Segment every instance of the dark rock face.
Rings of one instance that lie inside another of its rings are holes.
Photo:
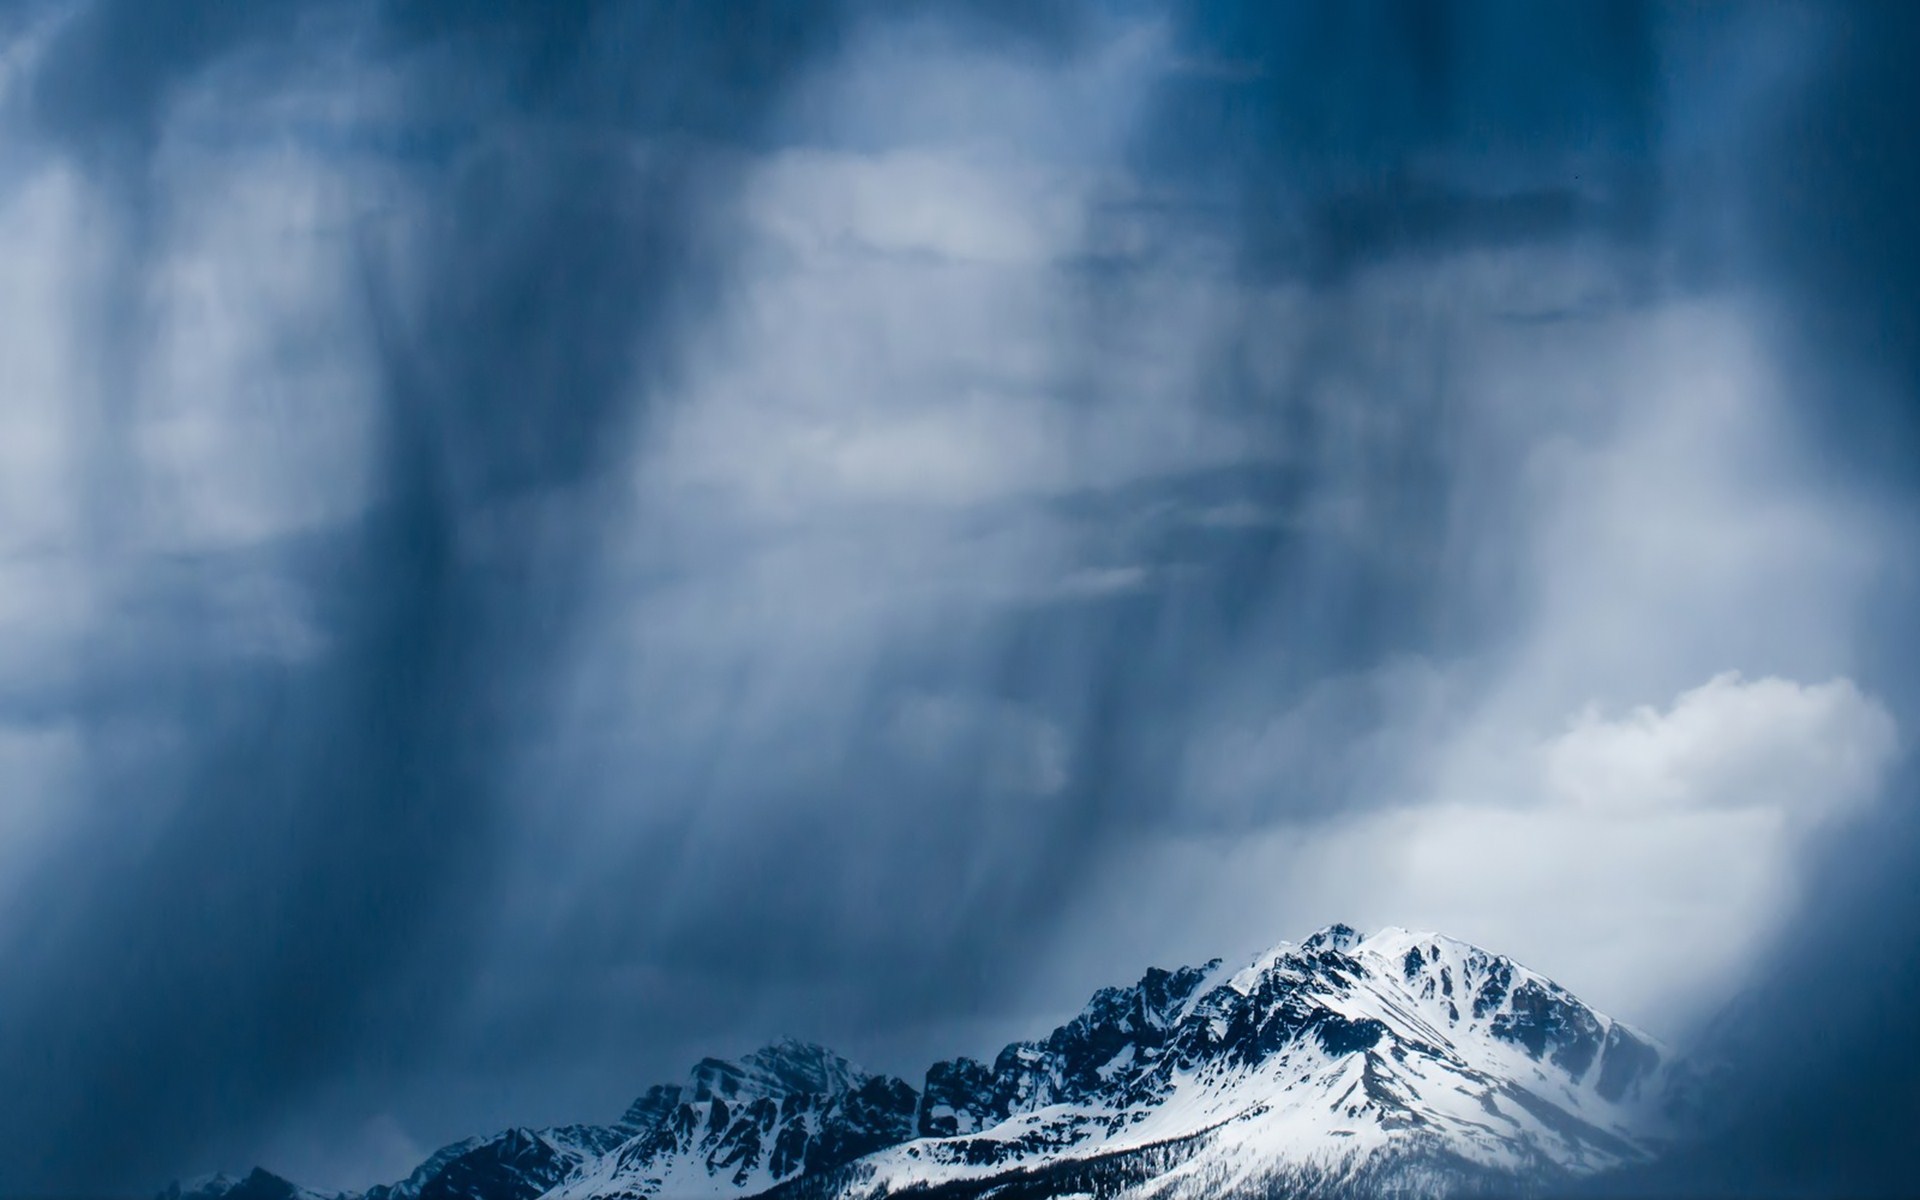
[[[177,1181],[160,1194],[160,1200],[292,1200],[304,1194],[294,1183],[256,1166],[248,1175],[236,1180],[219,1175],[197,1187],[186,1189]]]
[[[824,1115],[819,1132],[805,1159],[805,1170],[828,1170],[874,1151],[914,1137],[914,1121],[919,1097],[904,1080],[874,1075],[843,1096],[837,1113],[829,1109]]]
[[[1361,935],[1356,929],[1343,923],[1336,923],[1306,938],[1301,947],[1304,952],[1314,954],[1329,950],[1343,952],[1353,950],[1361,940]]]
[[[614,1177],[648,1180],[689,1161],[710,1177],[743,1187],[756,1178],[772,1182],[802,1172],[825,1171],[914,1136],[920,1097],[906,1082],[892,1077],[867,1075],[823,1047],[789,1041],[757,1052],[736,1063],[707,1058],[696,1066],[686,1087],[654,1087],[629,1108],[620,1125],[627,1136],[617,1148]]]
[[[693,1101],[734,1100],[744,1097],[776,1096],[800,1094],[830,1095],[846,1091],[862,1078],[857,1069],[832,1051],[818,1045],[789,1041],[761,1049],[737,1062],[708,1058],[698,1063],[691,1074],[688,1099]]]
[[[633,1131],[653,1128],[681,1104],[682,1090],[678,1085],[657,1085],[650,1088],[630,1106],[619,1122],[621,1128]]]
[[[918,1136],[944,1137],[976,1132],[993,1123],[998,1107],[996,1100],[996,1077],[992,1069],[975,1059],[963,1057],[934,1064],[927,1073],[916,1125]]]
[[[1106,988],[1095,994],[1081,1014],[1042,1041],[1014,1043],[1001,1051],[991,1068],[967,1057],[935,1064],[928,1072],[917,1125],[921,1136],[952,1136],[986,1129],[1011,1115],[1054,1104],[1121,1098],[1141,1074],[1137,1067],[1159,1055],[1173,1031],[1173,1023],[1219,960],[1202,966],[1169,971],[1153,968],[1132,988]]]
[[[441,1161],[438,1168],[409,1191],[413,1200],[533,1200],[559,1183],[587,1158],[610,1150],[619,1142],[618,1132],[606,1127],[576,1126],[540,1132],[515,1128],[485,1140]],[[366,1200],[409,1200],[406,1194],[392,1195],[390,1189],[375,1188],[368,1192]]]
[[[1617,1101],[1625,1097],[1632,1088],[1659,1066],[1661,1058],[1659,1051],[1621,1027],[1615,1026],[1608,1030],[1604,1043],[1602,1064],[1595,1090],[1607,1100]]]
[[[1625,1099],[1662,1064],[1659,1050],[1621,1025],[1605,1022],[1579,999],[1551,982],[1532,977],[1515,984],[1515,968],[1508,959],[1470,948],[1461,962],[1442,965],[1439,946],[1409,948],[1402,960],[1405,981],[1421,998],[1442,1000],[1458,1021],[1462,1012],[1454,997],[1472,997],[1466,1013],[1473,1019],[1485,1021],[1492,1036],[1522,1047],[1531,1059],[1549,1062],[1576,1083],[1585,1082],[1597,1067],[1596,1092],[1610,1102]]]
[[[1147,1107],[1164,1094],[1174,1070],[1196,1070],[1214,1062],[1250,1067],[1305,1036],[1315,1036],[1330,1054],[1356,1053],[1376,1044],[1385,1030],[1377,1021],[1352,1021],[1307,998],[1298,984],[1305,978],[1341,981],[1357,975],[1362,967],[1348,954],[1359,938],[1349,926],[1333,926],[1277,960],[1244,997],[1228,988],[1199,998],[1195,993],[1217,972],[1218,960],[1201,967],[1150,971],[1132,988],[1108,988],[1096,993],[1081,1014],[1042,1041],[1014,1043],[1000,1052],[991,1068],[967,1058],[938,1063],[928,1071],[917,1127],[921,1136],[956,1137],[988,1128],[1015,1114],[1064,1103],[1120,1110]],[[1011,1149],[1040,1151],[1001,1139],[962,1152],[997,1162]]]
[[[370,1188],[360,1200],[532,1200],[556,1186],[583,1163],[618,1146],[623,1134],[614,1126],[575,1125],[543,1130],[515,1128],[484,1138],[471,1139],[439,1150],[402,1182]]]

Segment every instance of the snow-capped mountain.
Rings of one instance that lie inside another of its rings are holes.
[[[878,1197],[920,1186],[937,1195],[971,1196],[1017,1184],[1010,1194],[1042,1195],[1129,1186],[1139,1195],[1169,1197],[1285,1193],[1425,1194],[1549,1185],[1648,1158],[1678,1099],[1676,1069],[1655,1041],[1588,1008],[1557,985],[1503,958],[1442,936],[1389,929],[1366,939],[1338,924],[1296,945],[1281,945],[1245,967],[1150,971],[1135,988],[1102,990],[1079,1016],[1044,1040],[1005,1048],[991,1067],[963,1058],[929,1071],[916,1138],[783,1194]]]
[[[594,1200],[599,1197],[751,1195],[803,1174],[822,1174],[913,1136],[918,1094],[898,1078],[868,1075],[823,1047],[785,1041],[749,1055],[739,1063],[703,1059],[685,1087],[654,1087],[631,1106],[620,1124],[627,1137],[610,1152],[571,1175],[550,1193],[551,1200]]]
[[[1283,943],[1249,963],[1148,971],[1136,986],[1100,990],[1078,1016],[1043,1039],[1006,1046],[991,1065],[965,1057],[933,1065],[918,1092],[898,1078],[868,1075],[825,1048],[786,1041],[733,1062],[702,1060],[684,1085],[652,1087],[613,1125],[513,1131],[444,1148],[403,1182],[370,1190],[361,1200],[579,1200],[766,1195],[771,1200],[876,1200],[882,1196],[1045,1198],[1089,1193],[1163,1198],[1284,1195],[1431,1195],[1538,1190],[1652,1157],[1682,1114],[1689,1071],[1649,1037],[1594,1011],[1559,986],[1505,958],[1436,934],[1389,928],[1366,938],[1339,924],[1296,944]],[[309,1200],[291,1185],[258,1170],[239,1185],[222,1177],[199,1189],[172,1189],[171,1200]]]

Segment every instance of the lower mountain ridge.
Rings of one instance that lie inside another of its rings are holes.
[[[651,1087],[613,1124],[510,1130],[442,1148],[404,1180],[329,1199],[259,1169],[238,1180],[224,1176],[169,1187],[161,1200],[592,1200],[763,1196],[770,1200],[872,1200],[896,1194],[933,1200],[1060,1200],[1072,1196],[1161,1198],[1540,1194],[1657,1156],[1665,1133],[1684,1122],[1693,1073],[1652,1038],[1593,1010],[1553,982],[1503,957],[1437,934],[1389,928],[1368,937],[1336,924],[1296,944],[1282,943],[1245,965],[1152,969],[1133,987],[1101,989],[1077,1016],[1042,1039],[1006,1046],[991,1064],[966,1057],[933,1064],[918,1091],[902,1079],[866,1073],[824,1047],[785,1041],[733,1062],[703,1059],[683,1084]]]

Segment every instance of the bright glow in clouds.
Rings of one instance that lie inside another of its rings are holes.
[[[1843,680],[1810,687],[1772,678],[1747,682],[1730,673],[1682,694],[1661,711],[1646,706],[1610,719],[1589,709],[1558,736],[1514,752],[1515,769],[1482,792],[1471,776],[1447,779],[1441,801],[1333,826],[1309,838],[1300,853],[1302,903],[1340,905],[1368,914],[1400,912],[1551,968],[1581,995],[1669,1030],[1727,1000],[1729,987],[1799,898],[1797,868],[1808,837],[1873,798],[1896,749],[1893,723],[1884,709]]]
[[[1892,715],[1848,680],[1850,608],[1889,553],[1891,535],[1803,472],[1767,366],[1738,307],[1677,304],[1556,334],[1533,333],[1522,355],[1498,332],[1474,352],[1484,373],[1468,377],[1482,419],[1524,448],[1498,523],[1482,516],[1459,531],[1466,544],[1505,529],[1523,546],[1519,628],[1492,655],[1450,662],[1400,661],[1357,678],[1328,680],[1304,702],[1269,718],[1229,722],[1190,755],[1191,802],[1227,828],[1168,857],[1211,915],[1194,923],[1238,926],[1248,944],[1269,934],[1276,911],[1294,928],[1337,920],[1438,928],[1518,956],[1608,1010],[1672,1035],[1720,1007],[1797,901],[1805,852],[1877,797],[1901,746]],[[1262,798],[1322,786],[1338,789],[1349,809],[1330,820],[1254,822]],[[1553,427],[1569,419],[1591,423],[1578,439]],[[1266,895],[1266,907],[1247,912],[1248,895]]]
[[[1810,688],[1774,678],[1748,682],[1730,672],[1678,697],[1667,712],[1643,706],[1611,721],[1591,708],[1575,718],[1567,732],[1544,747],[1544,791],[1576,810],[1604,817],[1718,808],[1771,810],[1799,826],[1847,811],[1871,796],[1895,744],[1890,717],[1843,679]]]
[[[1246,896],[1259,893],[1306,924],[1342,919],[1378,927],[1402,918],[1498,948],[1548,972],[1603,1008],[1672,1036],[1724,1004],[1759,950],[1801,898],[1799,870],[1810,843],[1874,800],[1899,749],[1895,724],[1883,706],[1844,679],[1813,685],[1726,673],[1659,705],[1612,713],[1586,708],[1555,732],[1531,741],[1506,731],[1475,729],[1472,754],[1451,742],[1408,779],[1413,803],[1303,827],[1283,827],[1233,839],[1195,841],[1164,861],[1193,888],[1203,925],[1239,926],[1243,940],[1257,942],[1266,914],[1245,914]]]

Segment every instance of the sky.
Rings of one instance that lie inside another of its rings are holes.
[[[1905,1132],[1920,1113],[1920,1037],[1907,1010],[1920,960],[1913,539],[1920,484],[1918,17],[1901,4],[1181,3],[1165,0],[534,3],[530,0],[12,0],[0,10],[0,1194],[145,1195],[176,1176],[261,1164],[315,1188],[393,1180],[441,1143],[509,1124],[607,1119],[699,1058],[799,1035],[916,1082],[928,1062],[1049,1030],[1100,986],[1349,923],[1434,928],[1521,959],[1615,1016],[1732,1062],[1715,1137],[1647,1190],[1898,1193]]]

